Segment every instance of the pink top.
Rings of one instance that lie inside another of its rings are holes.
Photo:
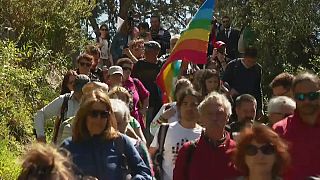
[[[139,112],[139,106],[142,104],[139,104],[139,100],[141,102],[146,98],[148,98],[150,94],[149,92],[144,86],[141,82],[141,81],[135,78],[130,77],[123,83],[123,87],[126,88],[133,97],[133,107],[131,110],[131,115],[138,120],[140,124],[143,129],[145,128],[145,123],[144,123],[142,115]]]
[[[301,118],[296,110],[293,116],[290,116],[280,121],[273,125],[273,129],[283,138],[288,141],[289,145],[289,152],[292,159],[291,166],[287,172],[285,173],[284,180],[300,180],[305,179],[309,176],[316,176],[320,174],[320,155],[319,151],[320,147],[320,116],[318,116],[318,123],[314,126],[310,126],[302,122]]]

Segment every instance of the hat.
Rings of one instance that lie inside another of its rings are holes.
[[[144,43],[145,48],[156,49],[161,49],[161,46],[158,42],[154,41],[149,41]]]
[[[226,44],[222,41],[218,41],[214,43],[214,48],[220,49],[221,48],[226,46]]]
[[[98,82],[91,82],[87,83],[84,87],[83,85],[82,91],[84,94],[94,91],[92,90],[100,89],[105,92],[107,93],[109,88],[107,84],[106,83]]]
[[[75,87],[74,91],[77,92],[81,92],[82,89],[84,85],[88,83],[89,81],[90,83],[90,79],[87,75],[81,74],[79,75],[77,75],[75,81]]]
[[[123,71],[121,67],[119,66],[111,66],[108,70],[108,75],[120,74],[123,75]]]

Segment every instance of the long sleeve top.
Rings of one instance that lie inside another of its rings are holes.
[[[44,107],[37,111],[37,112],[34,119],[34,127],[36,131],[37,136],[44,136],[45,134],[44,130],[45,122],[55,116],[59,117],[61,113],[61,109],[64,99],[68,94],[63,94],[65,95],[61,95],[48,104]],[[67,111],[64,118],[65,119],[69,118],[75,115],[79,108],[79,101],[76,100],[74,96],[74,92],[71,92],[71,97],[68,101],[68,105]]]
[[[66,149],[72,154],[73,162],[77,167],[80,172],[82,172],[82,175],[91,176],[95,177],[99,179],[118,180],[123,179],[123,173],[125,173],[121,167],[123,164],[123,156],[120,156],[119,150],[114,140],[103,140],[100,136],[95,136],[87,140],[79,143],[73,142],[71,138],[66,139],[62,145],[62,147]],[[121,134],[120,137],[124,142],[124,150],[125,160],[129,168],[132,179],[137,180],[151,180],[151,172],[149,168],[144,163],[136,149],[130,140],[127,136]]]
[[[263,98],[261,84],[262,73],[262,69],[260,65],[258,64],[254,65],[253,67],[247,68],[243,65],[242,60],[241,58],[237,58],[239,59],[232,60],[227,66],[222,79],[223,81],[228,83],[230,87],[236,90],[240,95],[243,94],[249,94],[255,97],[255,98],[257,102],[257,109],[261,110],[263,105],[262,102],[262,96]],[[234,99],[237,97],[233,97]]]
[[[202,134],[193,152],[189,151],[192,145],[190,142],[183,145],[179,152],[176,160],[175,167],[173,173],[173,180],[209,180],[215,179],[219,180],[226,179],[230,179],[236,177],[240,175],[240,173],[236,171],[234,164],[232,163],[231,156],[233,151],[236,146],[234,141],[230,139],[229,135],[227,135],[225,140],[221,143],[213,145],[213,143],[208,141],[204,134]]]

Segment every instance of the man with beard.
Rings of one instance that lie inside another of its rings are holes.
[[[245,127],[251,126],[256,115],[257,103],[256,99],[252,96],[248,94],[244,94],[242,95],[237,97],[235,103],[235,109],[237,117],[237,121],[234,122],[230,124],[230,131],[233,139],[236,138],[237,134]]]
[[[296,103],[296,109],[294,115],[286,118],[280,121],[273,126],[276,132],[289,142],[290,146],[290,152],[292,159],[291,168],[286,173],[284,179],[296,180],[305,179],[310,176],[319,175],[320,173],[320,155],[319,151],[320,147],[320,99],[319,101],[320,93],[320,80],[318,76],[308,73],[302,73],[295,77],[292,84],[292,89]]]

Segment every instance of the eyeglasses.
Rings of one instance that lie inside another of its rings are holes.
[[[102,29],[99,30],[103,31],[108,31],[108,29],[102,28]]]
[[[318,92],[301,93],[296,93],[294,97],[295,97],[296,100],[301,101],[305,101],[303,100],[307,99],[311,101],[317,100],[318,99],[320,95],[320,91],[316,91]]]
[[[80,66],[85,67],[83,66],[90,67],[91,67],[92,64],[90,63],[80,62],[80,64],[79,62]]]
[[[124,71],[129,70],[127,71],[132,71],[132,68],[127,67],[123,67],[122,68]]]
[[[249,144],[248,146],[247,144],[245,151],[246,155],[253,156],[255,156],[258,152],[259,149],[264,155],[269,155],[274,154],[275,150],[274,146],[270,144],[267,144],[260,147],[254,146],[256,145]]]
[[[92,110],[89,112],[89,116],[93,117],[94,118],[98,118],[100,116],[102,118],[107,118],[110,114],[110,112],[106,110],[107,111],[96,110]]]

